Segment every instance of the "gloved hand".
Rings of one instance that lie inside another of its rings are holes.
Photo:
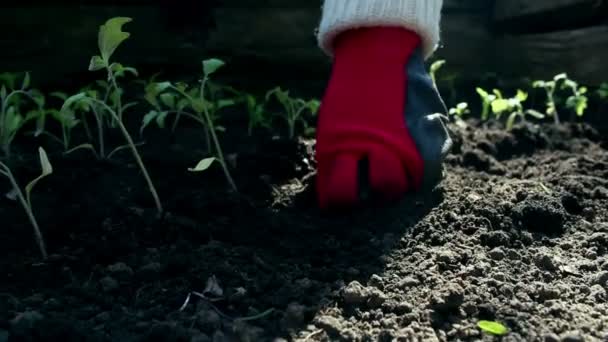
[[[442,119],[448,112],[425,67],[420,37],[412,31],[396,27],[354,28],[339,35],[334,42],[334,63],[332,73],[319,112],[316,149],[317,171],[317,193],[321,208],[340,207],[350,207],[360,202],[360,191],[365,184],[373,194],[385,200],[396,200],[409,191],[418,191],[436,186],[443,176],[443,161],[452,143]],[[367,165],[360,169],[361,161],[366,161]]]

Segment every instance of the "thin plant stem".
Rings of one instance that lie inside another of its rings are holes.
[[[206,125],[213,139],[217,153],[219,161],[221,165],[226,178],[232,188],[235,192],[239,192],[236,185],[230,174],[224,159],[223,153],[215,132],[213,124],[207,109],[205,107],[203,111],[207,123]],[[178,88],[174,86],[171,87],[176,90],[185,97],[192,103],[194,100],[190,95],[184,92]],[[201,99],[203,99],[204,93],[204,87],[206,83],[207,77],[204,77],[201,83],[200,94]]]
[[[237,187],[228,170],[221,147],[219,141],[215,132],[214,126],[209,113],[205,106],[203,111],[207,121],[208,125],[207,127],[215,145],[216,150],[225,175],[230,185],[235,192],[239,192],[238,191]],[[204,88],[208,77],[204,77],[201,86],[200,95],[202,100],[204,97]]]
[[[98,103],[102,106],[106,108],[112,117],[116,120],[118,125],[128,144],[137,163],[140,168],[147,183],[156,205],[157,210],[160,217],[164,212],[163,208],[155,187],[140,156],[137,150],[137,148],[130,135],[128,131],[114,110],[113,110],[105,103],[99,100],[91,98],[91,100]]]
[[[6,170],[0,172],[8,178],[15,190],[18,198],[25,211],[27,215],[29,220],[33,227],[36,241],[39,247],[42,257],[45,261],[48,257],[48,256],[43,236],[40,230],[36,219],[31,209],[31,205],[26,200],[17,182],[9,168],[7,166],[0,162],[0,166],[1,166]]]

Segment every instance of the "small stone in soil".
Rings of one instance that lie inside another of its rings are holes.
[[[563,233],[565,220],[564,209],[561,203],[549,197],[535,196],[526,199],[515,206],[513,210],[514,220],[521,228],[531,231],[547,233]]]
[[[585,340],[583,336],[578,332],[567,332],[561,335],[561,342],[584,342]]]
[[[499,247],[492,249],[488,254],[490,257],[491,258],[498,261],[504,259],[505,255],[504,251]]]
[[[554,258],[547,254],[541,253],[542,254],[538,254],[535,258],[535,262],[538,267],[545,270],[550,271],[556,271],[558,268],[554,259]]]
[[[549,333],[549,334],[544,335],[543,340],[545,342],[560,342],[560,340],[559,336],[553,333]]]
[[[600,186],[594,189],[592,194],[593,198],[598,199],[604,199],[608,198],[608,189],[604,187]]]
[[[462,304],[464,300],[464,291],[462,287],[456,284],[446,284],[444,288],[439,289],[437,292],[432,295],[429,306],[433,310],[442,313],[449,313],[454,311],[458,309]]]
[[[602,271],[596,275],[593,281],[593,284],[597,284],[606,287],[608,287],[608,271]]]

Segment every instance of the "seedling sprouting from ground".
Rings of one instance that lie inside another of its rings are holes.
[[[557,90],[567,90],[572,93],[567,98],[565,102],[566,108],[571,110],[578,116],[583,116],[588,104],[588,99],[586,95],[587,91],[587,87],[580,87],[577,82],[570,79],[566,73],[562,73],[555,76],[552,80],[548,81],[539,80],[532,83],[534,88],[541,88],[545,90],[547,96],[546,107],[546,114],[554,117],[554,122],[559,125],[560,121],[559,114],[557,108]]]
[[[306,101],[303,99],[297,98],[293,98],[289,95],[289,91],[277,87],[266,93],[266,100],[268,100],[274,95],[285,111],[285,118],[287,122],[289,130],[288,138],[293,139],[295,136],[295,132],[296,126],[299,122],[303,124],[304,128],[307,129],[308,125],[303,115],[307,111],[313,115],[316,115],[320,106],[320,102],[317,100],[312,100]]]
[[[208,99],[209,84],[211,75],[226,64],[221,60],[213,58],[202,61],[203,77],[200,83],[200,87],[188,90],[185,84],[173,84],[169,82],[151,83],[146,89],[146,99],[155,109],[146,114],[142,123],[142,130],[154,121],[162,128],[165,124],[165,119],[169,113],[176,113],[178,117],[183,116],[187,117],[202,125],[205,130],[209,148],[214,156],[201,160],[196,167],[188,169],[193,172],[201,172],[207,170],[215,160],[220,163],[226,178],[233,191],[237,191],[236,185],[230,173],[216,132],[224,129],[217,124],[219,110],[233,104],[233,100],[229,99],[225,100],[217,99],[213,101]],[[169,110],[162,109],[160,103],[164,104]]]
[[[256,127],[263,127],[267,129],[271,129],[271,122],[263,103],[259,103],[254,96],[250,94],[245,94],[245,100],[249,118],[248,127],[248,135],[252,137],[253,131]]]
[[[109,115],[124,136],[131,151],[147,183],[156,205],[159,216],[163,214],[163,208],[156,190],[153,183],[132,139],[122,120],[122,116],[125,109],[128,105],[122,105],[122,94],[123,90],[118,86],[117,77],[125,72],[125,68],[118,63],[111,63],[110,59],[118,46],[129,38],[130,34],[122,31],[122,26],[132,20],[130,18],[120,17],[109,19],[101,28],[100,26],[98,44],[100,54],[92,57],[89,66],[89,71],[106,70],[109,87],[107,97],[100,99],[93,94],[84,92],[72,96],[66,99],[61,110],[63,112],[73,110],[73,106],[82,105],[89,106],[94,112],[97,110]],[[98,118],[103,119],[100,112],[96,112]]]
[[[454,117],[456,124],[462,127],[466,125],[463,119],[463,117],[471,113],[468,107],[468,103],[464,102],[462,102],[457,104],[455,108],[450,108],[449,113],[450,116]]]
[[[496,99],[496,95],[495,94],[491,94],[479,87],[477,87],[476,90],[480,97],[481,98],[482,106],[481,121],[485,121],[489,119],[490,111],[492,102]]]
[[[10,157],[11,145],[18,132],[30,120],[37,120],[36,136],[43,131],[45,113],[43,109],[44,103],[44,97],[39,91],[29,88],[30,84],[30,77],[29,73],[25,73],[20,86],[15,86],[16,77],[8,77],[12,74],[3,74],[7,84],[0,85],[0,144],[5,157]],[[26,99],[34,104],[35,108],[27,113],[26,115],[22,115],[23,105],[24,99]]]
[[[576,115],[580,117],[584,115],[588,105],[588,99],[586,95],[587,91],[587,87],[581,86],[576,82],[570,79],[565,75],[562,85],[562,89],[566,89],[571,91],[572,93],[566,100],[566,108],[572,110]]]
[[[497,97],[490,104],[492,111],[498,120],[503,114],[507,113],[508,117],[506,123],[506,129],[510,131],[513,127],[517,118],[524,122],[525,122],[528,115],[538,119],[543,119],[544,115],[537,111],[530,109],[524,110],[523,103],[528,99],[528,94],[522,90],[518,90],[516,95],[511,98],[504,98],[502,94],[499,90],[495,89],[493,94]]]
[[[77,119],[74,111],[69,109],[63,111],[52,109],[48,111],[48,112],[52,118],[56,120],[61,126],[61,137],[58,137],[48,132],[44,132],[62,144],[65,153],[70,152],[72,132],[74,128],[80,124],[80,120]],[[59,92],[55,92],[51,94],[51,95],[60,99],[64,101],[67,100],[67,95],[63,93]]]
[[[478,327],[483,331],[487,333],[495,335],[500,336],[504,335],[508,333],[508,329],[502,324],[497,322],[491,321],[482,320],[478,322]]]
[[[0,162],[0,175],[7,177],[12,186],[12,191],[6,196],[19,201],[23,207],[34,230],[35,238],[41,253],[43,259],[47,259],[47,253],[44,240],[36,219],[33,213],[31,198],[31,193],[34,187],[39,181],[53,172],[53,168],[49,161],[47,154],[43,148],[39,148],[39,157],[42,171],[41,175],[36,178],[26,185],[24,194],[19,185],[10,168],[4,163]]]

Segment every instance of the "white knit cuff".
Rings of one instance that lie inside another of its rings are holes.
[[[430,57],[437,47],[439,42],[439,27],[443,0],[324,0],[323,11],[317,37],[320,48],[328,55],[333,56],[333,42],[335,37],[344,31],[355,28],[378,26],[400,26],[415,32],[421,37],[425,59]]]

